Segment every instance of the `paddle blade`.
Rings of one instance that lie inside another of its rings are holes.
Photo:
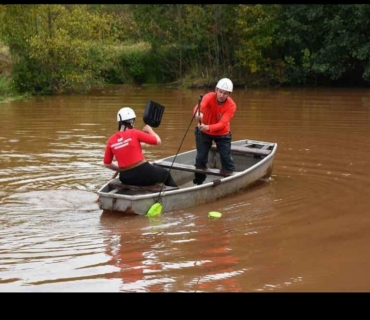
[[[146,215],[146,216],[151,217],[156,216],[161,214],[162,210],[162,204],[158,202],[157,202],[151,206]]]

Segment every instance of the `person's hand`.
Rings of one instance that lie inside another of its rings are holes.
[[[149,125],[145,125],[142,130],[147,133],[152,133],[153,131],[153,130]]]
[[[201,131],[208,131],[209,129],[209,125],[203,124],[198,124],[198,129]]]
[[[195,115],[195,119],[197,120],[201,120],[203,117],[203,113],[199,112],[201,113],[196,112]]]

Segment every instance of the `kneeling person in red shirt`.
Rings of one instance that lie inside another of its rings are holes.
[[[119,178],[121,182],[125,184],[142,186],[153,185],[157,183],[163,183],[168,186],[178,187],[176,183],[173,179],[169,171],[164,168],[150,164],[143,155],[141,143],[153,145],[161,145],[161,139],[148,124],[141,130],[135,129],[134,127],[136,116],[135,112],[129,107],[124,107],[119,110],[117,114],[118,127],[118,131],[109,138],[106,147],[103,162],[106,167],[114,171],[119,171]],[[114,157],[118,163],[113,163]]]

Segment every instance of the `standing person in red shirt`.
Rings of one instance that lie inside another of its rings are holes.
[[[233,91],[233,84],[231,80],[227,78],[223,78],[218,81],[214,92],[208,92],[202,99],[200,109],[197,104],[193,110],[194,117],[200,122],[195,129],[195,135],[197,154],[195,164],[196,168],[206,168],[208,160],[208,154],[213,142],[215,142],[220,156],[222,170],[227,174],[235,171],[234,161],[231,152],[231,148],[232,134],[230,130],[230,121],[233,117],[236,111],[236,104],[230,96]],[[207,176],[202,173],[195,173],[195,178],[193,182],[198,185],[203,183]]]
[[[103,162],[106,167],[112,170],[120,172],[119,177],[120,181],[125,184],[142,186],[153,185],[157,183],[163,183],[169,186],[177,187],[176,183],[169,172],[165,169],[161,167],[155,166],[147,161],[143,155],[141,143],[153,145],[161,145],[161,139],[148,124],[141,130],[135,129],[134,127],[136,116],[135,112],[129,107],[124,107],[119,110],[117,114],[118,127],[118,131],[109,138],[106,147]],[[117,163],[112,163],[115,157]]]

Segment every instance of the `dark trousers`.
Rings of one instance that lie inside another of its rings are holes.
[[[143,186],[153,185],[159,183],[163,183],[168,186],[178,187],[176,183],[172,177],[171,173],[167,169],[157,166],[153,165],[147,162],[132,169],[125,171],[121,171],[119,177],[120,181],[124,184]]]
[[[232,135],[230,131],[227,135],[219,136],[211,135],[201,132],[196,126],[194,133],[195,133],[195,137],[197,153],[195,161],[195,166],[201,168],[206,168],[208,161],[208,154],[214,140],[220,156],[222,170],[227,171],[235,171],[234,161],[231,152],[231,147]],[[207,175],[200,173],[195,173],[194,184],[201,184],[205,179]]]

